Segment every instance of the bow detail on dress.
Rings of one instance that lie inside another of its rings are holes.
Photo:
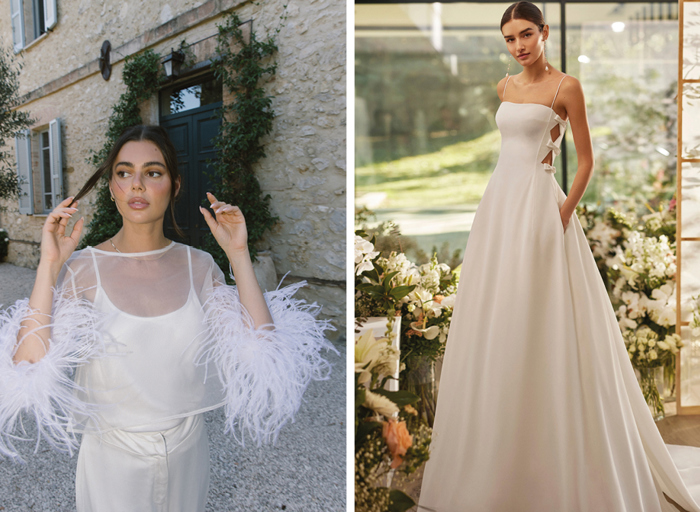
[[[552,174],[556,173],[556,168],[550,164],[544,163],[543,165],[545,171]]]
[[[551,149],[553,156],[554,157],[558,156],[561,152],[561,148],[556,145],[555,142],[550,139],[547,143],[546,146],[550,149]]]

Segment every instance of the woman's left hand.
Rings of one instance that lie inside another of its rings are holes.
[[[571,215],[567,215],[564,211],[563,207],[560,211],[560,215],[564,231],[565,232],[571,218]]]
[[[199,208],[217,242],[227,254],[243,251],[247,251],[247,230],[244,217],[239,207],[230,205],[217,200],[213,194],[207,192],[207,197],[215,214],[215,217],[206,209],[202,207]]]

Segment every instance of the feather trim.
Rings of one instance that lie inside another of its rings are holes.
[[[328,320],[317,320],[321,306],[291,297],[307,282],[303,281],[264,294],[274,323],[274,330],[248,327],[254,323],[241,303],[236,286],[215,286],[205,304],[205,322],[208,328],[208,339],[198,354],[197,363],[215,366],[225,390],[226,433],[230,432],[242,446],[246,433],[259,445],[270,442],[275,443],[282,427],[293,418],[301,404],[302,396],[311,380],[326,380],[330,377],[331,366],[320,354],[321,349],[337,351],[325,338],[324,331],[335,329]]]
[[[18,344],[17,339],[22,321],[33,312],[27,299],[20,300],[5,311],[0,311],[0,455],[22,461],[13,443],[14,440],[28,440],[22,424],[23,413],[33,417],[37,426],[36,454],[42,436],[52,446],[61,451],[67,451],[71,456],[78,445],[73,428],[73,413],[90,416],[94,414],[93,408],[79,399],[75,394],[79,388],[71,378],[76,367],[104,352],[103,340],[98,328],[98,318],[91,302],[72,296],[67,296],[54,289],[53,321],[49,326],[51,330],[49,349],[44,357],[35,363],[22,362],[16,365],[12,359]],[[15,434],[18,425],[24,437]]]

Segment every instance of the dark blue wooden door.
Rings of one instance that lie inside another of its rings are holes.
[[[216,153],[213,141],[219,131],[221,121],[216,115],[216,110],[222,105],[218,102],[184,112],[161,117],[161,124],[168,132],[177,151],[178,165],[182,178],[182,187],[180,196],[175,207],[175,219],[185,235],[183,242],[193,246],[200,246],[202,237],[209,229],[198,208],[206,198],[206,192],[211,189],[210,179],[208,173],[211,173],[211,167],[206,160],[215,158]],[[168,217],[166,217],[165,228],[166,236],[172,239],[178,239]]]

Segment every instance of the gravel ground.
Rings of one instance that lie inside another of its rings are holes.
[[[345,346],[336,344],[341,355],[327,354],[334,369],[330,380],[311,383],[304,396],[304,401],[295,422],[284,427],[276,446],[259,448],[250,443],[241,448],[230,436],[223,436],[224,415],[222,408],[205,414],[210,442],[211,470],[207,512],[267,511],[332,512],[346,510]],[[26,511],[75,511],[74,478],[78,453],[71,456],[57,452],[42,441],[37,454],[33,453],[36,443],[20,443],[20,451],[27,465],[0,459],[0,512]],[[35,271],[1,263],[0,268],[0,302],[5,308],[17,299],[26,297],[31,293]],[[26,424],[30,439],[36,431],[31,424]]]

